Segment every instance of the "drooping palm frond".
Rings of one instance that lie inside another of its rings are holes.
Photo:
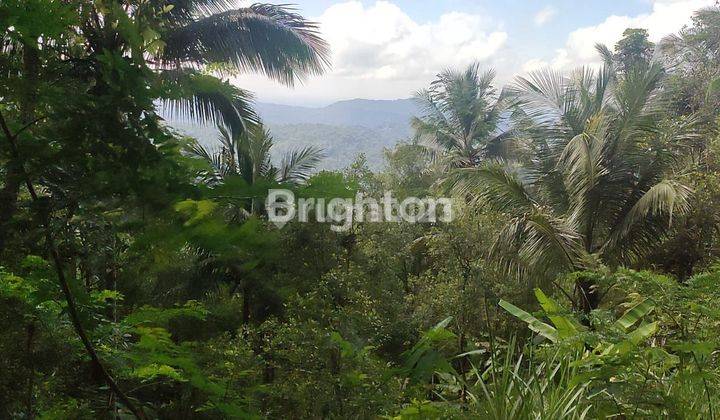
[[[599,183],[599,178],[608,171],[603,167],[602,156],[602,140],[598,140],[598,137],[583,133],[574,137],[566,146],[560,158],[560,161],[566,174],[566,188],[569,192],[571,197],[580,200]]]
[[[186,153],[191,156],[204,160],[210,168],[209,170],[203,170],[198,174],[202,182],[208,185],[213,186],[221,183],[227,172],[227,167],[224,161],[222,153],[216,153],[209,150],[204,146],[200,144],[196,139],[186,148]]]
[[[537,204],[527,189],[527,185],[521,181],[516,173],[512,173],[506,163],[499,161],[485,163],[478,167],[470,168],[460,168],[453,171],[447,178],[444,184],[448,189],[461,196],[472,198],[477,202],[485,203],[498,211],[515,215],[521,215],[532,211],[536,208]]]
[[[252,100],[252,95],[246,91],[210,75],[203,74],[192,70],[168,70],[159,73],[159,82],[162,102],[165,109],[174,117],[201,123],[213,123],[218,126],[225,126],[235,133],[241,133],[249,127],[258,123],[258,118],[251,106]]]
[[[293,9],[283,5],[255,4],[250,7],[211,13],[203,13],[195,19],[181,26],[170,28],[164,37],[165,45],[160,61],[167,67],[182,63],[190,65],[204,65],[214,63],[225,63],[231,65],[239,72],[253,71],[262,73],[273,79],[289,85],[310,75],[322,73],[328,65],[329,50],[327,44],[319,35],[317,25],[306,20]]]
[[[604,44],[596,43],[595,48],[598,53],[602,59],[604,64],[605,68],[612,69],[614,68],[614,63],[615,61],[613,52]]]
[[[280,182],[285,182],[296,183],[307,180],[311,172],[324,157],[324,153],[321,149],[313,147],[308,147],[290,152],[285,155],[282,160],[278,172],[277,177]]]
[[[534,280],[553,279],[560,271],[581,269],[586,257],[583,247],[581,236],[574,227],[561,218],[556,217],[548,213],[543,208],[536,208],[531,212],[512,218],[500,231],[491,248],[491,253],[504,271],[510,274],[514,274],[521,278],[527,279],[529,274],[533,274]]]
[[[584,250],[581,236],[574,227],[565,220],[540,211],[528,215],[526,226],[527,236],[520,249],[520,258],[526,260],[531,267],[543,268],[539,271],[545,272],[555,269],[562,268],[573,270],[579,269],[583,260]]]
[[[689,198],[692,190],[678,181],[667,179],[659,182],[650,188],[635,202],[628,212],[618,219],[612,228],[607,240],[603,246],[603,252],[610,252],[614,248],[622,247],[627,238],[634,228],[645,225],[650,218],[660,216],[671,225],[674,216],[686,213],[689,208]]]

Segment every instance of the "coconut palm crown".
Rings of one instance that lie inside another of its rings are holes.
[[[477,167],[459,168],[450,175],[446,185],[459,192],[506,214],[510,221],[496,240],[493,251],[505,268],[522,275],[531,272],[551,278],[562,272],[583,270],[597,264],[613,266],[632,263],[651,248],[666,230],[674,215],[685,211],[691,191],[683,182],[678,169],[685,153],[699,136],[695,118],[670,122],[663,115],[658,85],[663,73],[657,64],[618,76],[606,67],[598,71],[580,69],[567,78],[547,69],[516,80],[511,92],[517,104],[515,116],[523,134],[528,156],[522,163],[505,160],[488,161]],[[580,281],[576,285],[576,304],[586,310],[594,308],[599,300],[593,284]]]
[[[211,168],[201,174],[204,183],[211,186],[222,184],[228,178],[232,176],[239,177],[248,185],[252,185],[261,179],[279,183],[298,184],[306,180],[323,157],[323,151],[314,147],[307,147],[288,152],[282,158],[278,167],[271,162],[271,150],[273,146],[273,138],[270,133],[261,123],[241,133],[233,133],[223,127],[219,128],[220,134],[218,139],[220,144],[219,149],[209,149],[194,140],[188,151],[193,156],[204,159]]]
[[[503,132],[498,129],[506,106],[505,95],[497,93],[492,84],[495,75],[492,69],[482,73],[478,63],[473,63],[462,71],[446,70],[437,76],[428,89],[422,90],[415,94],[415,99],[421,108],[422,116],[413,118],[411,124],[417,141],[426,147],[431,154],[436,157],[442,156],[448,167],[472,167],[478,165],[484,159],[505,155],[511,132]]]

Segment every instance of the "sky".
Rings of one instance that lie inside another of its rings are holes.
[[[321,106],[339,100],[359,98],[372,99],[389,99],[408,98],[416,91],[427,86],[439,72],[447,68],[461,68],[473,62],[479,62],[483,68],[495,69],[498,87],[525,73],[546,67],[564,71],[583,65],[596,65],[600,62],[593,46],[599,42],[613,47],[626,27],[647,28],[651,41],[656,42],[689,24],[693,11],[714,4],[716,0],[606,0],[602,1],[562,0],[410,0],[364,1],[296,0],[295,6],[302,15],[320,24],[320,31],[331,47],[331,66],[325,74],[308,78],[292,87],[283,86],[260,75],[248,74],[232,78],[233,83],[254,93],[258,101],[296,105]]]

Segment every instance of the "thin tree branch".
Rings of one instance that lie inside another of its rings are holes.
[[[58,279],[66,301],[70,318],[75,330],[92,361],[109,387],[132,413],[137,418],[143,420],[147,418],[142,410],[138,408],[120,388],[100,360],[82,325],[74,298],[71,292],[51,230],[49,212],[40,206],[40,215],[46,241],[55,269]],[[0,115],[0,126],[8,142],[12,156],[20,162],[20,171],[33,202],[37,204],[40,200],[30,178],[24,168],[16,143],[17,134],[12,134],[1,112]],[[27,128],[30,124],[23,128]]]

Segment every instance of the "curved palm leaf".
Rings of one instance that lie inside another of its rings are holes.
[[[310,147],[291,152],[284,156],[279,167],[275,167],[271,161],[271,151],[273,144],[273,139],[269,131],[260,124],[240,134],[236,134],[221,127],[218,140],[220,144],[219,150],[209,150],[195,141],[186,151],[192,156],[205,160],[212,169],[201,174],[202,180],[212,186],[220,184],[229,176],[240,176],[247,185],[253,185],[261,178],[272,181],[298,183],[305,181],[324,155],[320,149]]]
[[[295,183],[307,180],[311,172],[325,155],[321,149],[313,147],[307,147],[289,153],[284,156],[280,165],[277,177],[280,182],[286,182]]]
[[[169,70],[160,72],[159,77],[161,99],[166,110],[173,116],[177,118],[186,119],[201,123],[213,123],[219,126],[225,126],[235,133],[241,133],[249,127],[258,123],[258,118],[251,106],[252,95],[248,92],[210,75],[203,74],[190,70]]]
[[[215,153],[209,150],[198,142],[197,140],[193,139],[193,142],[187,147],[186,152],[189,155],[204,160],[211,169],[201,171],[198,175],[203,182],[211,186],[221,183],[226,173],[226,166],[221,153]]]
[[[204,13],[196,19],[181,26],[170,29],[164,38],[166,44],[160,59],[165,66],[173,66],[179,63],[188,63],[192,65],[204,65],[212,63],[226,63],[232,65],[238,72],[258,71],[289,86],[309,75],[322,73],[328,64],[329,49],[326,43],[319,35],[316,23],[308,21],[288,7],[265,4],[255,4],[250,7],[224,11],[212,14]]]
[[[673,215],[684,214],[688,209],[688,200],[692,191],[690,188],[674,180],[663,180],[650,188],[637,200],[629,211],[618,222],[614,227],[607,241],[603,247],[605,251],[612,248],[620,246],[628,237],[634,228],[645,225],[652,220],[650,216],[666,216],[668,223],[672,223]]]
[[[500,231],[491,249],[491,253],[506,272],[516,274],[520,277],[525,277],[529,274],[533,275],[535,280],[542,278],[552,278],[563,270],[576,270],[581,268],[583,263],[586,259],[582,244],[582,237],[577,232],[574,227],[561,218],[555,217],[539,208],[513,219]]]
[[[604,65],[606,68],[613,69],[615,60],[613,52],[605,45],[600,43],[595,44],[595,48],[598,53],[601,57]]]
[[[506,164],[500,161],[486,163],[476,168],[462,168],[454,170],[444,183],[450,189],[459,195],[473,197],[476,201],[486,203],[498,211],[516,215],[524,214],[535,210],[537,204],[527,189],[527,185],[520,180],[516,173],[512,173]]]

